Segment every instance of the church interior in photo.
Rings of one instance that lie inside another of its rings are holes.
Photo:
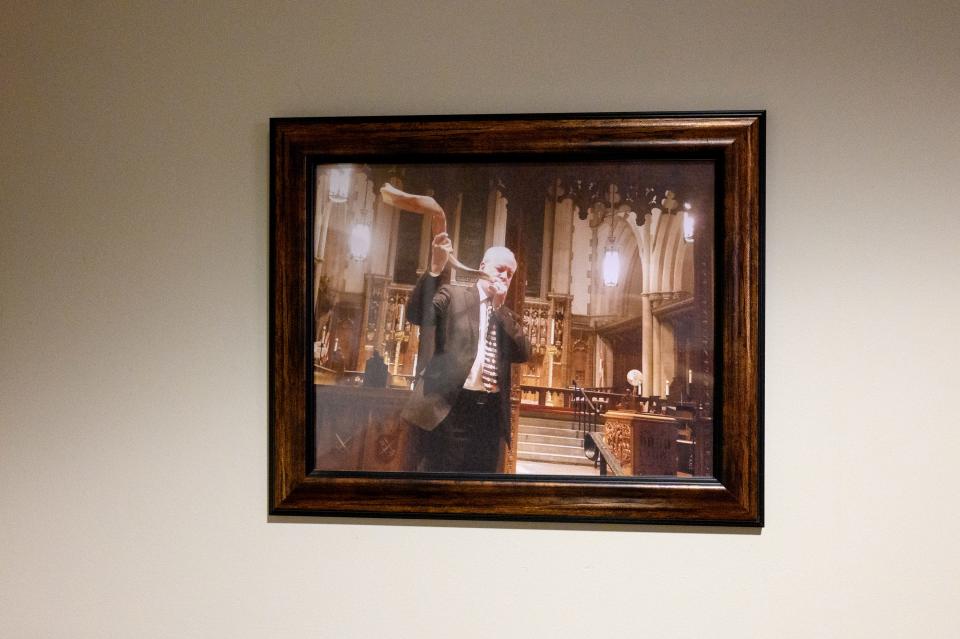
[[[446,229],[461,265],[477,267],[488,246],[508,246],[516,255],[517,269],[505,303],[521,322],[533,354],[527,362],[514,365],[512,380],[512,444],[504,451],[502,472],[547,475],[593,475],[712,476],[717,257],[715,251],[716,162],[705,160],[646,160],[584,163],[342,164],[317,166],[310,200],[312,221],[315,420],[312,466],[317,470],[416,472],[417,432],[398,416],[429,356],[432,337],[406,317],[406,303],[419,277],[428,269],[433,233],[429,217],[389,205],[379,191],[382,184],[433,197],[446,211]],[[477,273],[448,266],[441,277],[453,286],[475,286]]]

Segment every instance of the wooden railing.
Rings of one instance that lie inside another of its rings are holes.
[[[596,404],[601,414],[610,408],[626,408],[632,406],[632,397],[624,394],[586,389],[579,387],[561,388],[523,385],[520,387],[521,393],[521,405],[536,405],[540,407],[574,409],[574,396],[582,390],[590,400]]]
[[[320,365],[314,365],[314,383],[320,385],[331,385],[359,387],[363,385],[364,371],[352,370],[337,371]],[[388,373],[387,380],[387,388],[412,388],[415,376],[407,374],[398,374]]]
[[[597,407],[602,414],[611,409],[630,410],[642,412],[661,412],[665,406],[665,398],[640,396],[630,394],[613,392],[612,389],[601,389],[583,388],[579,386],[563,388],[521,385],[521,408],[525,405],[535,405],[539,407],[570,410],[574,408],[573,399],[578,392],[582,391]]]

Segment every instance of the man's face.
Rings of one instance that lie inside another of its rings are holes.
[[[489,276],[491,280],[483,280],[485,289],[489,295],[494,295],[498,291],[505,294],[509,288],[516,268],[515,262],[508,257],[495,254],[484,260],[480,265],[480,270]]]

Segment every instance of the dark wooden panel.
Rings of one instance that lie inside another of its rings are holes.
[[[413,285],[417,283],[419,264],[419,249],[422,233],[422,216],[408,211],[400,211],[397,240],[397,249],[394,267],[394,282]]]
[[[410,390],[336,386],[316,386],[316,426],[314,434],[315,457],[316,461],[314,470],[323,471],[343,470],[348,471],[394,472],[415,470],[417,457],[417,429],[402,421],[398,415],[409,394]]]
[[[489,183],[487,179],[473,179],[462,195],[461,214],[459,220],[458,239],[458,257],[466,265],[477,266],[481,263],[485,250],[485,236],[488,214]],[[470,273],[458,272],[457,276],[458,282],[475,282],[477,278]]]
[[[633,470],[634,475],[652,475],[675,476],[679,468],[677,444],[678,426],[675,422],[671,423],[660,421],[655,422],[637,419],[633,425],[633,449],[634,453]]]

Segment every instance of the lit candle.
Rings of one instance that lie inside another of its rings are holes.
[[[688,384],[692,384],[692,369],[688,369]]]
[[[670,381],[668,380],[666,380],[665,385],[666,385],[666,389],[665,393],[668,397],[670,393]]]

